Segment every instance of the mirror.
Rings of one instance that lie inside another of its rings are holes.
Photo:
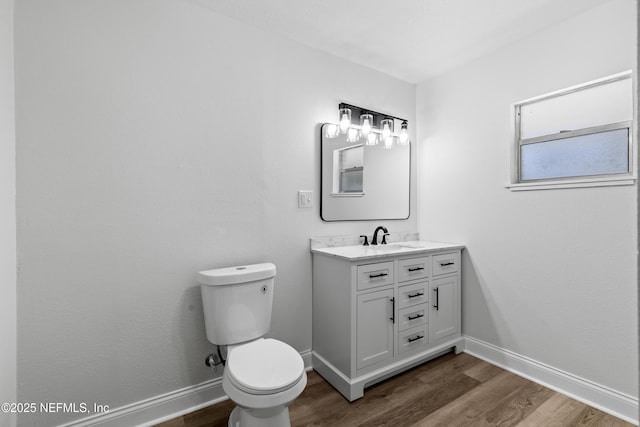
[[[326,127],[331,125],[326,122],[321,129],[321,217],[325,221],[383,220],[398,219],[408,219],[410,211],[410,144],[404,145],[393,144],[392,148],[386,149],[381,141],[376,145],[366,145],[363,140],[348,143],[346,134],[331,138],[326,137]]]

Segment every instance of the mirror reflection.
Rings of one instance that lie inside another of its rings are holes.
[[[403,219],[409,218],[410,172],[410,144],[403,145],[393,144],[390,148],[384,144],[368,145],[360,141],[350,142],[349,134],[340,134],[331,138],[327,137],[327,127],[336,125],[324,124],[321,129],[322,163],[321,192],[321,216],[324,221]]]
[[[333,191],[332,195],[363,195],[364,148],[364,144],[356,144],[358,145],[349,146],[342,148],[337,148],[333,150]]]

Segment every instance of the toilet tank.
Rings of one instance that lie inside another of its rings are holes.
[[[270,330],[271,317],[276,267],[271,263],[259,264],[222,268],[198,272],[198,280],[201,285],[201,289],[207,339],[211,342],[218,345],[234,344],[259,338]]]

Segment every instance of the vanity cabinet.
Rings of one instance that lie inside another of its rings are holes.
[[[446,247],[408,253],[385,253],[356,258],[336,256],[329,251],[313,251],[313,337],[312,362],[315,370],[351,401],[362,397],[365,387],[454,349],[457,353],[463,350],[460,326],[460,260],[461,246]]]
[[[430,342],[435,342],[459,331],[458,312],[459,308],[456,303],[458,293],[459,289],[457,277],[452,276],[444,278],[434,279],[430,287],[430,294],[434,301],[429,314],[429,338]]]
[[[392,358],[394,353],[393,324],[389,321],[393,315],[392,305],[393,301],[393,289],[361,294],[357,295],[356,313],[357,317],[356,350],[356,361],[357,369],[361,369]]]

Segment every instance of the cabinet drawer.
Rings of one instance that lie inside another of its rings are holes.
[[[418,304],[426,303],[428,300],[428,281],[423,282],[399,287],[399,308],[401,309],[405,307],[412,306]]]
[[[362,290],[386,285],[390,285],[394,283],[393,270],[394,265],[392,260],[388,262],[386,262],[371,264],[357,266],[357,289]]]
[[[425,346],[428,342],[428,325],[422,325],[399,332],[398,349],[398,355],[416,348]]]
[[[401,331],[424,324],[428,322],[428,304],[424,303],[426,304],[421,304],[404,308],[399,311],[399,330]]]
[[[399,268],[398,277],[399,275],[398,281],[400,282],[429,277],[429,257],[421,257],[419,258],[405,259],[399,260],[398,264]]]
[[[436,255],[432,257],[432,270],[434,276],[439,275],[450,273],[458,271],[458,267],[459,261],[458,253],[447,253],[449,254]]]

